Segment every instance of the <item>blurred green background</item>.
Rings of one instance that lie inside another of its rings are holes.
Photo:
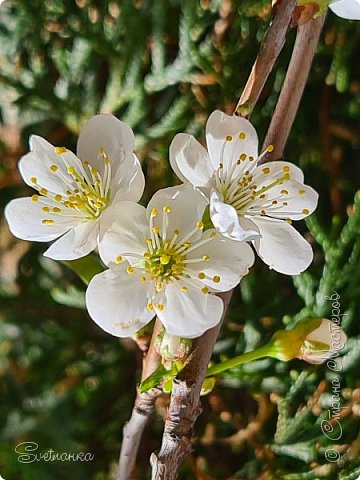
[[[177,182],[168,164],[168,146],[174,134],[183,130],[202,138],[206,118],[216,107],[231,114],[249,74],[271,16],[271,0],[98,0],[6,0],[0,7],[0,457],[0,473],[6,480],[85,479],[101,480],[112,477],[117,460],[123,423],[129,418],[141,367],[141,354],[132,340],[120,341],[102,332],[84,312],[84,284],[62,264],[43,258],[44,244],[29,244],[11,237],[3,218],[3,208],[10,199],[31,193],[17,173],[17,161],[26,151],[30,133],[40,134],[54,144],[75,148],[77,135],[83,124],[97,112],[111,112],[131,125],[136,134],[136,148],[148,181],[142,201],[145,205],[154,191]],[[360,23],[342,20],[329,13],[301,106],[286,149],[286,159],[304,168],[306,181],[320,193],[319,209],[308,221],[296,224],[314,248],[314,261],[310,269],[296,279],[271,271],[259,260],[237,290],[213,358],[226,358],[261,345],[277,330],[309,316],[331,316],[331,303],[324,298],[336,291],[341,295],[342,325],[349,337],[344,353],[341,372],[333,373],[325,366],[312,366],[296,360],[285,364],[271,359],[259,360],[222,375],[212,393],[203,399],[204,412],[196,424],[194,452],[181,468],[181,479],[239,479],[278,480],[327,479],[356,480],[360,474],[360,384],[359,379],[360,341],[359,313],[360,297],[360,195],[357,191],[360,178]],[[263,140],[286,70],[296,32],[289,32],[288,41],[251,118]],[[14,447],[22,442],[37,442],[40,452],[89,452],[95,456],[91,462],[19,462]],[[167,397],[158,399],[156,413],[140,445],[139,478],[149,478],[148,458],[151,451],[159,448]],[[339,423],[333,422],[334,431],[328,439],[321,431],[321,421],[328,418],[332,400],[331,380],[339,378],[342,407]],[[330,462],[326,451],[336,448],[341,460]]]

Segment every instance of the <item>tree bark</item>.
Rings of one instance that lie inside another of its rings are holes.
[[[117,476],[117,480],[134,480],[137,478],[135,470],[136,459],[142,435],[145,427],[154,410],[155,400],[162,392],[159,388],[155,388],[141,395],[138,391],[135,401],[131,417],[128,422],[124,425],[123,432],[123,439],[120,454]],[[144,357],[142,375],[142,380],[146,378],[154,372],[161,362],[161,358],[156,351],[154,347],[154,343],[155,339],[162,327],[161,322],[157,319],[155,323],[151,340],[148,352]]]
[[[195,422],[201,412],[200,393],[202,385],[218,334],[223,323],[233,291],[229,291],[219,294],[224,303],[224,310],[220,323],[206,332],[196,341],[188,362],[185,367],[174,381],[172,394],[162,441],[161,449],[158,454],[153,453],[150,460],[152,467],[152,480],[176,480],[178,469],[182,461],[192,450],[191,441]]]
[[[301,100],[314,56],[323,24],[325,20],[326,14],[323,14],[318,18],[298,27],[296,39],[290,62],[284,82],[265,140],[263,146],[264,151],[269,144],[274,145],[274,150],[268,153],[263,157],[263,161],[278,159],[282,158],[285,146]]]
[[[283,0],[280,4],[272,22],[269,27],[264,38],[263,42],[249,77],[235,110],[237,115],[249,118],[258,100],[267,79],[273,68],[274,64],[280,53],[284,45],[286,36],[297,0]]]

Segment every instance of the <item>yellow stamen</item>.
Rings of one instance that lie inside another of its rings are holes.
[[[122,256],[118,256],[117,258],[116,256],[115,262],[116,264],[120,264],[123,260]]]
[[[212,279],[214,283],[220,283],[221,279],[221,277],[217,275],[214,275]]]
[[[67,151],[66,147],[55,147],[55,153],[59,155],[65,153]]]
[[[54,220],[50,219],[44,219],[43,221],[42,219],[42,224],[51,225],[55,223]]]

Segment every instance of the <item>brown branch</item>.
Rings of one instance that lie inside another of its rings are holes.
[[[201,412],[200,400],[199,396],[201,388],[217,337],[225,316],[232,293],[231,291],[220,294],[224,302],[224,311],[220,324],[208,331],[198,339],[189,361],[174,383],[161,448],[158,454],[153,453],[151,457],[152,473],[152,480],[176,480],[178,469],[182,461],[190,452],[192,448],[191,441],[195,421]],[[310,22],[309,26],[299,27],[299,32],[296,44],[296,49],[305,55],[309,64],[308,73],[311,62],[307,49],[311,50],[311,60],[313,57],[324,18]],[[251,110],[255,104],[264,84],[259,78],[259,65],[255,65],[251,76],[252,80],[248,84],[248,90],[238,103],[243,106],[244,98],[251,99]],[[277,116],[271,123],[274,132],[280,131],[285,123],[288,128],[282,136],[284,146],[296,112],[298,101],[295,110],[285,110],[282,116]],[[298,77],[291,75],[292,86],[287,80],[287,89],[293,92],[298,82]],[[287,20],[282,22],[281,27],[288,27],[293,9],[286,9],[288,15]],[[283,2],[276,15],[280,15],[289,4],[294,5],[295,2]],[[265,46],[258,58],[271,58],[274,65],[274,53],[268,56],[264,51]],[[266,38],[266,49],[274,50]],[[276,35],[272,31],[273,40],[277,46],[281,45],[276,41]],[[262,73],[267,75],[270,70],[266,69]],[[305,86],[306,76],[302,80]],[[277,21],[275,17],[273,24]]]
[[[279,98],[263,146],[263,151],[269,144],[274,145],[274,150],[266,155],[263,161],[278,159],[282,158],[285,146],[298,109],[299,104],[304,90],[314,56],[321,31],[326,15],[324,14],[318,18],[310,21],[306,25],[299,26],[293,51],[289,66]]]
[[[155,399],[163,392],[159,389],[155,388],[141,395],[138,391],[135,401],[130,420],[124,425],[123,432],[123,439],[121,449],[117,476],[117,480],[127,480],[136,479],[135,468],[135,463],[142,435],[145,427],[154,410]],[[153,373],[160,364],[161,358],[156,351],[154,347],[154,341],[163,326],[160,321],[156,319],[148,352],[144,357],[142,375],[141,379],[143,380]]]
[[[202,410],[200,404],[200,391],[214,347],[232,295],[232,291],[219,294],[224,303],[224,311],[220,323],[215,327],[207,331],[196,341],[189,360],[186,366],[174,381],[173,389],[162,441],[161,449],[158,454],[153,453],[151,457],[152,475],[152,480],[176,480],[178,468],[183,460],[192,451],[191,440],[193,433],[194,424]]]
[[[288,29],[297,0],[283,0],[279,5],[273,20],[268,29],[265,36],[261,47],[249,77],[235,110],[236,115],[246,117],[250,117],[252,111],[258,100],[267,79],[273,68],[274,64],[280,53],[283,47]]]

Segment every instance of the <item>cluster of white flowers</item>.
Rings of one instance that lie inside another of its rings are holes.
[[[86,293],[86,303],[90,316],[102,329],[118,337],[131,336],[157,315],[169,335],[187,338],[197,337],[220,321],[224,302],[215,294],[233,289],[248,272],[254,261],[252,245],[262,260],[275,270],[284,274],[297,275],[308,267],[313,257],[311,246],[291,225],[291,221],[303,219],[314,211],[319,197],[312,188],[303,184],[303,174],[299,168],[287,162],[272,162],[261,164],[262,155],[258,156],[258,139],[254,129],[248,120],[214,111],[209,118],[206,129],[207,150],[190,135],[178,133],[170,147],[170,165],[184,184],[156,191],[146,208],[137,203],[143,194],[145,182],[140,163],[134,153],[134,136],[131,128],[111,115],[97,115],[90,120],[80,134],[76,155],[63,147],[54,147],[41,137],[32,136],[30,140],[31,151],[20,160],[19,168],[24,181],[37,191],[32,197],[13,200],[6,206],[5,215],[13,235],[26,240],[55,241],[44,255],[57,260],[72,260],[85,256],[96,248],[108,269],[91,280]],[[211,223],[206,224],[204,213],[209,205]]]

